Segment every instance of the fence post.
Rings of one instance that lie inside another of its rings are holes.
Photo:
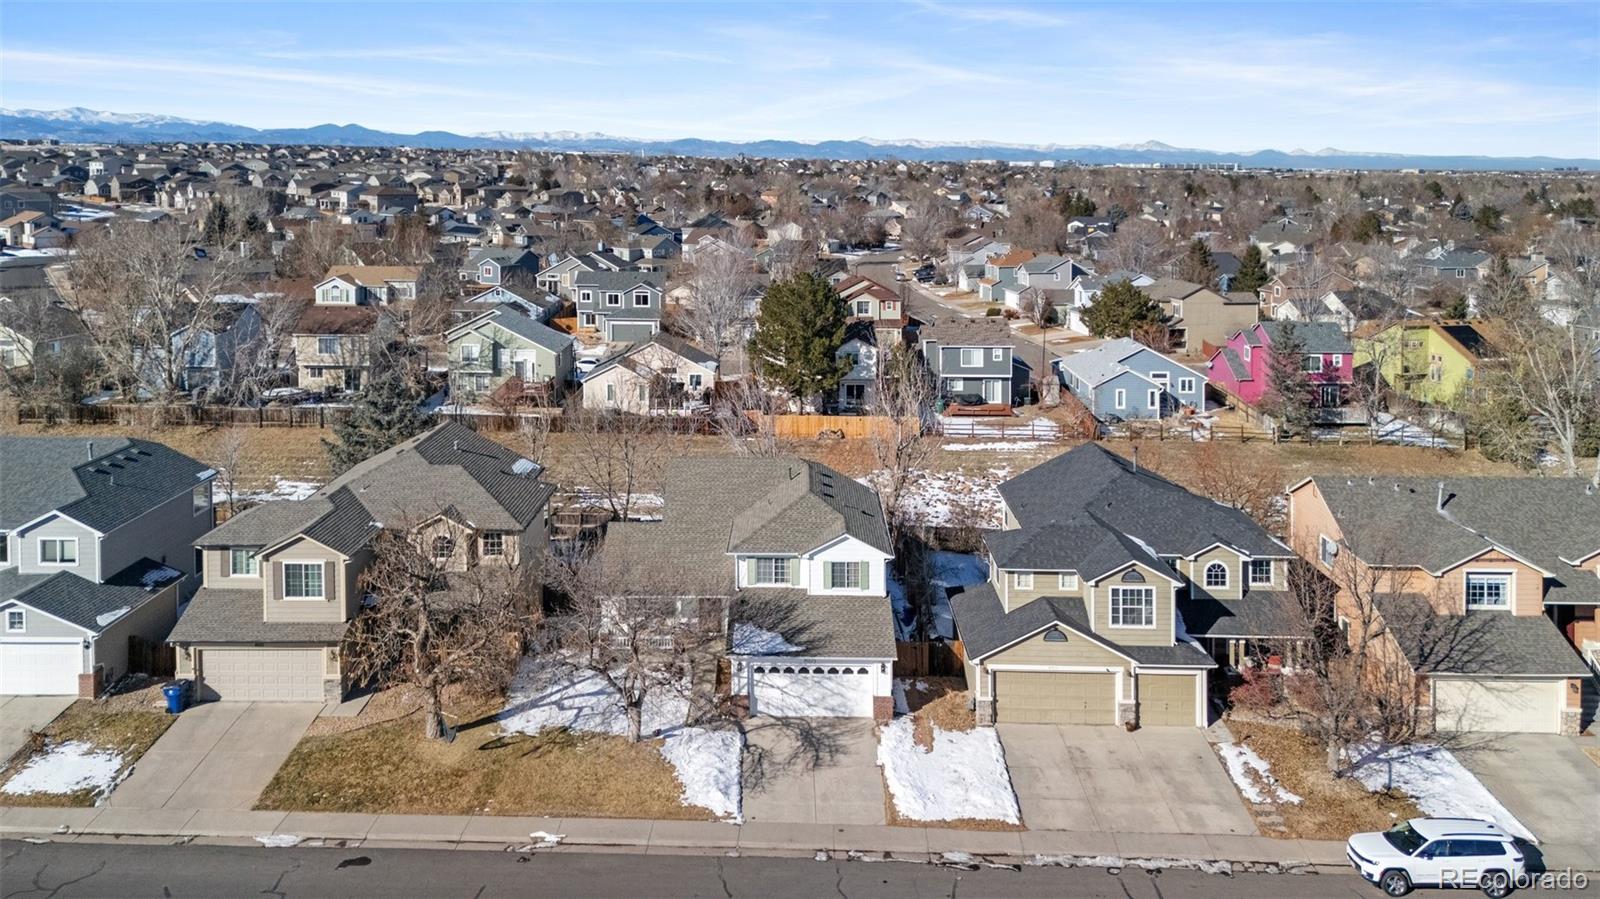
[[[319,429],[325,429],[326,426],[325,421],[325,407],[318,405],[318,425]]]

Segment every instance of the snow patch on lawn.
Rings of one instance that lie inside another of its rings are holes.
[[[734,625],[731,641],[731,653],[738,655],[774,655],[802,651],[805,647],[790,643],[780,634],[746,622],[741,622]]]
[[[53,794],[71,794],[87,789],[92,789],[97,801],[109,793],[118,781],[123,764],[123,754],[114,750],[101,749],[85,741],[69,741],[52,745],[26,763],[0,790],[4,793],[14,795]]]
[[[1449,750],[1430,744],[1391,746],[1373,743],[1351,748],[1351,757],[1361,760],[1352,773],[1368,790],[1376,792],[1393,788],[1410,795],[1424,814],[1437,817],[1462,817],[1492,820],[1514,836],[1533,842],[1538,841]]]
[[[877,756],[898,812],[908,818],[921,821],[943,821],[965,819],[997,820],[1013,824],[1020,823],[1020,812],[1005,764],[1003,750],[993,728],[979,728],[965,733],[933,728],[933,747],[930,752],[915,744],[912,717],[900,717],[883,729]]]
[[[1271,802],[1299,804],[1303,798],[1284,788],[1272,773],[1267,762],[1248,746],[1240,743],[1219,743],[1217,748],[1234,783],[1247,800],[1253,803],[1264,804]]]
[[[953,614],[950,608],[949,593],[951,589],[982,583],[988,578],[987,563],[978,555],[946,551],[934,551],[930,556],[931,581],[932,585],[933,637],[954,640],[955,632]],[[891,575],[887,586],[896,622],[897,640],[911,640],[914,632],[916,616],[903,583],[897,575]]]
[[[1003,526],[998,486],[1011,475],[1010,467],[1001,466],[975,475],[957,471],[935,471],[919,470],[912,478],[904,499],[909,518],[912,523],[928,526],[969,525],[977,527],[996,528]],[[875,472],[859,480],[879,490],[884,477],[881,472]]]
[[[274,488],[255,491],[235,491],[235,499],[240,502],[301,501],[311,497],[323,485],[313,482],[290,480],[278,477],[274,481]],[[215,502],[224,502],[228,501],[227,492],[219,482],[213,481],[213,497]]]
[[[1036,450],[1044,446],[1043,442],[1026,440],[974,443],[946,443],[944,449],[951,451],[979,451],[1016,452]]]
[[[667,735],[661,749],[662,755],[674,768],[683,787],[681,799],[685,804],[706,808],[719,817],[736,823],[741,820],[741,761],[744,743],[742,735],[734,730],[715,730],[706,728],[686,727]]]

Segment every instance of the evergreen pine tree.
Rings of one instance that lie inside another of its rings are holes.
[[[1217,268],[1211,252],[1203,239],[1196,238],[1190,244],[1180,266],[1179,276],[1183,279],[1207,287],[1216,287]]]
[[[844,341],[848,316],[845,304],[827,280],[809,272],[803,272],[789,279],[772,284],[761,303],[755,333],[748,346],[749,356],[758,374],[767,381],[780,387],[795,398],[804,401],[835,390],[849,369],[848,361],[834,355]]]
[[[218,243],[229,230],[230,222],[230,211],[227,204],[219,200],[214,200],[207,210],[203,225],[203,238],[206,243],[211,244]]]
[[[1160,307],[1128,280],[1117,280],[1104,286],[1090,307],[1082,313],[1082,319],[1094,336],[1114,338],[1129,336],[1143,325],[1154,323],[1164,323],[1165,317]]]
[[[1276,420],[1280,433],[1287,435],[1302,433],[1309,430],[1313,422],[1313,385],[1308,374],[1304,369],[1305,348],[1293,322],[1285,321],[1280,323],[1271,341],[1268,363],[1268,385],[1260,404],[1261,411]]]
[[[1230,283],[1230,290],[1244,292],[1256,292],[1271,280],[1260,247],[1252,243],[1246,250],[1241,260],[1240,269]]]
[[[397,366],[389,365],[377,370],[358,395],[347,417],[334,425],[335,441],[322,440],[334,474],[340,474],[356,464],[430,428],[434,423],[430,415],[420,409],[421,397]]]

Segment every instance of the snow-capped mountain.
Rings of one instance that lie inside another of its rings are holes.
[[[222,124],[173,116],[147,113],[117,113],[93,110],[79,107],[57,110],[9,109],[0,108],[0,115],[40,119],[48,121],[88,124],[143,126],[176,124],[193,125]]]

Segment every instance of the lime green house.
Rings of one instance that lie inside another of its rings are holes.
[[[1497,355],[1482,323],[1474,322],[1443,323],[1430,321],[1407,321],[1394,324],[1367,337],[1354,338],[1356,366],[1376,365],[1383,380],[1395,391],[1423,403],[1447,405],[1471,390],[1482,375],[1483,366]]]

